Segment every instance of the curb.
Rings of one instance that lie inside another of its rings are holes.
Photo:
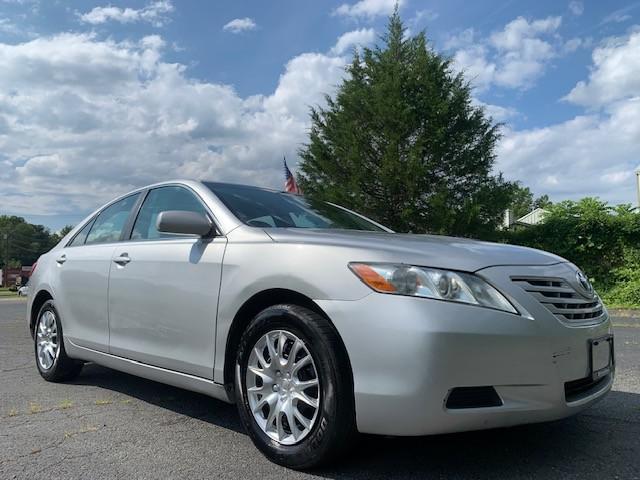
[[[13,297],[0,297],[0,303],[5,302],[26,302],[27,298],[28,297],[11,296]]]
[[[636,309],[610,309],[609,311],[611,322],[614,327],[632,327],[636,328],[640,327],[640,310]]]
[[[611,317],[634,318],[640,318],[640,309],[633,309],[613,308],[608,310]]]

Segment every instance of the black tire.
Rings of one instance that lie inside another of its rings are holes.
[[[42,306],[38,314],[34,328],[34,349],[37,368],[41,376],[46,380],[50,382],[61,382],[70,380],[78,376],[83,366],[82,362],[69,358],[64,347],[64,340],[62,326],[60,317],[55,307],[53,300],[48,300]],[[48,311],[52,312],[55,318],[57,333],[58,350],[53,363],[50,368],[45,369],[41,364],[38,358],[38,331],[39,325],[43,318],[43,314]]]
[[[242,423],[256,446],[271,461],[292,469],[306,469],[328,463],[345,453],[356,434],[352,382],[349,363],[337,333],[327,319],[315,312],[304,307],[283,304],[270,307],[262,311],[252,320],[243,334],[237,354],[235,369],[235,397]],[[250,408],[246,388],[246,374],[250,354],[257,341],[266,333],[279,329],[289,331],[303,341],[314,362],[320,382],[319,407],[315,422],[306,437],[294,445],[284,445],[269,437],[256,422]]]

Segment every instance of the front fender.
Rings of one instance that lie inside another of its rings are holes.
[[[228,336],[237,313],[246,302],[258,293],[274,289],[288,290],[302,295],[314,301],[321,300],[356,301],[372,293],[348,268],[348,263],[354,259],[352,253],[347,249],[319,245],[285,244],[268,241],[263,243],[229,243],[225,252],[217,314],[214,380],[221,383],[224,381],[224,366]]]

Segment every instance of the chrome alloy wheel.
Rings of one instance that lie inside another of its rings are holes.
[[[50,310],[45,310],[41,315],[38,321],[38,325],[36,333],[37,351],[38,360],[40,367],[44,370],[49,370],[53,365],[59,353],[59,342],[55,314]]]
[[[245,382],[250,409],[258,426],[272,439],[284,445],[296,444],[309,434],[315,424],[320,404],[320,382],[314,361],[304,342],[289,331],[275,330],[267,333],[258,340],[251,351],[245,376]]]

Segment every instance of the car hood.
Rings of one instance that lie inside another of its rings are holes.
[[[461,238],[436,235],[425,235],[341,230],[294,228],[271,228],[264,231],[276,242],[283,243],[324,245],[360,250],[354,254],[353,261],[385,261],[467,271],[475,271],[496,265],[549,265],[567,261],[562,258],[550,253],[530,248]]]

